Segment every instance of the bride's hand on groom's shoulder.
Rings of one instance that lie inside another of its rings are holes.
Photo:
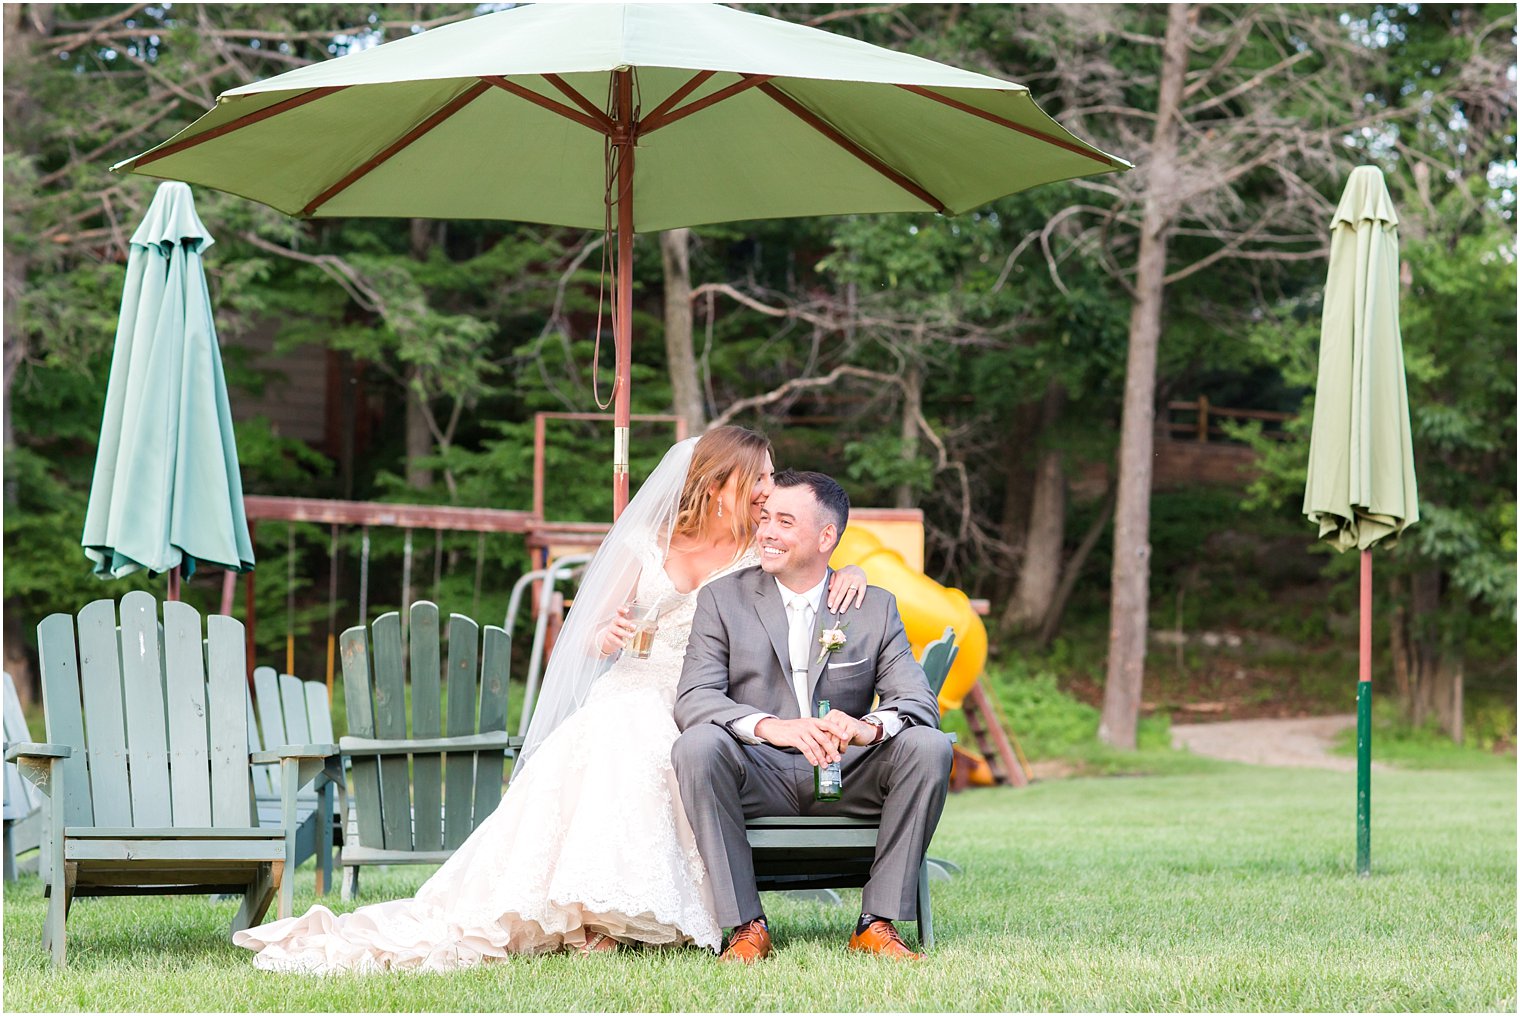
[[[825,603],[830,614],[839,614],[848,607],[858,608],[864,603],[868,582],[865,571],[857,565],[848,565],[836,571],[831,577]]]
[[[772,717],[760,721],[755,728],[756,736],[777,747],[790,747],[798,749],[811,764],[816,766],[838,761],[847,741],[842,739],[832,725],[827,724],[825,719],[803,718],[785,720]]]

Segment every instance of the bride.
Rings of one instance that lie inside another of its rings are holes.
[[[555,648],[511,785],[496,809],[412,898],[367,905],[342,916],[318,904],[305,914],[235,933],[233,942],[256,952],[254,964],[262,969],[311,972],[456,969],[503,957],[569,948],[591,953],[634,942],[656,945],[693,943],[716,951],[722,943],[704,867],[679,798],[669,753],[678,733],[671,713],[699,588],[715,578],[757,562],[753,539],[761,508],[771,492],[772,458],[768,440],[741,427],[725,426],[675,445],[634,497],[591,561]],[[622,652],[633,631],[626,605],[633,598],[661,607],[653,649],[645,660]],[[827,597],[830,611],[864,599],[865,573],[853,566],[835,575]]]

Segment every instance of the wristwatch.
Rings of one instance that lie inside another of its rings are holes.
[[[874,745],[881,742],[885,736],[885,729],[884,724],[879,720],[867,717],[862,721],[876,728],[876,733],[867,746]]]

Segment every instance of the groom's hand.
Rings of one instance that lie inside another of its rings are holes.
[[[876,742],[880,732],[877,726],[854,717],[838,709],[832,709],[819,721],[827,728],[844,744],[859,746],[867,746]]]
[[[761,720],[755,727],[755,735],[768,743],[778,747],[790,747],[798,749],[811,764],[817,766],[838,761],[846,743],[824,719],[804,718],[786,720],[772,717]]]

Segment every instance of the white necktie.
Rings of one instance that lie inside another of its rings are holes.
[[[798,701],[800,715],[805,717],[811,714],[807,690],[807,674],[810,662],[809,655],[811,645],[813,605],[801,597],[792,597],[788,603],[789,621],[789,648],[791,660],[794,692]]]

